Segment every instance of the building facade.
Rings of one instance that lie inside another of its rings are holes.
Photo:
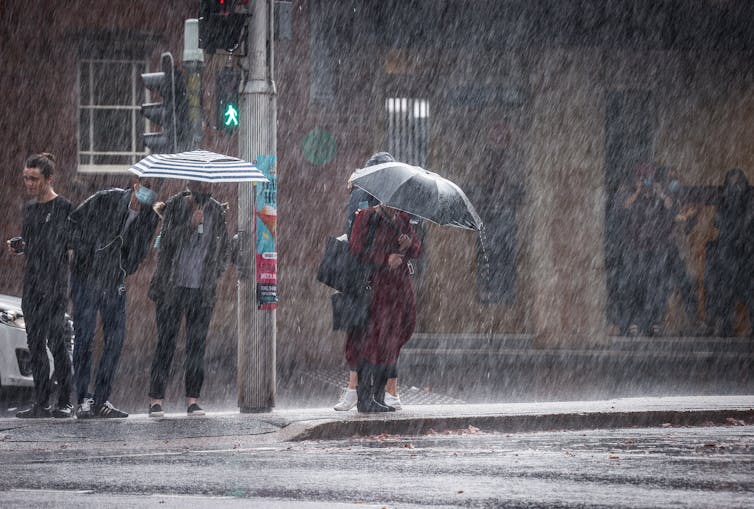
[[[685,262],[701,301],[695,317],[684,316],[673,297],[663,322],[665,334],[682,335],[692,323],[705,318],[703,276],[706,244],[714,236],[712,196],[729,168],[739,167],[754,180],[754,152],[748,138],[754,105],[754,36],[749,29],[754,7],[747,1],[541,0],[418,0],[414,1],[302,0],[291,2],[290,37],[275,41],[275,78],[278,94],[278,361],[284,371],[302,365],[339,365],[344,337],[331,331],[329,293],[315,278],[326,236],[343,231],[347,177],[375,151],[388,150],[401,160],[426,167],[455,181],[467,192],[486,224],[484,235],[423,223],[425,253],[415,276],[419,334],[467,337],[529,336],[535,348],[590,348],[620,334],[614,265],[626,239],[611,230],[611,214],[638,164],[650,163],[671,168],[694,193],[699,218],[687,233]],[[49,5],[10,0],[0,4],[0,55],[5,65],[0,80],[5,95],[0,116],[0,159],[3,173],[1,234],[8,239],[20,231],[23,160],[31,153],[48,150],[59,158],[56,188],[76,203],[103,186],[127,186],[126,168],[145,154],[141,135],[147,127],[138,107],[146,100],[139,73],[158,70],[160,52],[169,51],[180,61],[184,20],[198,16],[198,1],[154,2],[59,2]],[[213,323],[209,357],[221,369],[235,369],[235,268],[228,268]],[[133,356],[146,355],[154,343],[153,311],[144,298],[154,258],[133,277],[129,298],[129,346]],[[204,147],[237,155],[239,140],[214,129],[213,77],[225,65],[239,65],[236,55],[224,53],[207,58],[203,72]],[[3,252],[1,291],[19,295],[21,264]],[[228,184],[217,191],[218,197],[230,203],[229,230],[236,229],[236,190]],[[752,328],[739,308],[738,330],[743,336]],[[179,189],[177,182],[163,184],[163,198]]]

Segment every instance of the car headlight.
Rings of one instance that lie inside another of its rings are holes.
[[[25,323],[24,318],[22,314],[18,312],[10,310],[6,310],[1,312],[0,313],[0,322],[6,325],[17,328],[25,329]]]

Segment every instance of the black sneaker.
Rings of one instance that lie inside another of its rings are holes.
[[[94,416],[100,418],[127,418],[129,414],[120,410],[116,408],[107,400],[105,403],[96,407],[94,412]]]
[[[34,403],[29,409],[16,413],[16,418],[48,418],[53,417],[49,407],[44,407],[38,404],[39,403]]]
[[[190,416],[204,416],[205,412],[198,404],[194,403],[189,406],[187,410],[187,414]]]
[[[149,406],[149,417],[164,417],[164,412],[161,405],[162,404],[156,403]]]
[[[74,411],[73,405],[69,403],[63,405],[59,405],[57,408],[52,411],[52,416],[56,418],[69,418],[73,417]]]

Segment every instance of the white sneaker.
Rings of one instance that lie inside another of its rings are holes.
[[[399,395],[394,396],[388,392],[385,392],[385,396],[384,401],[387,406],[391,406],[397,410],[402,410],[402,404]]]
[[[339,411],[347,411],[353,409],[357,404],[358,398],[356,389],[346,389],[338,403],[334,406],[334,410]]]
[[[94,401],[92,398],[84,398],[82,402],[78,406],[76,413],[76,417],[80,419],[90,418],[94,415],[93,411]]]

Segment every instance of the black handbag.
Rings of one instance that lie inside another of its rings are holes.
[[[318,269],[317,280],[334,289],[344,293],[353,294],[362,293],[371,276],[372,267],[362,262],[351,254],[348,237],[344,234],[338,237],[328,237],[323,258]]]
[[[318,270],[317,280],[339,291],[331,297],[333,313],[333,329],[347,331],[359,328],[366,327],[369,317],[369,310],[372,296],[371,279],[374,268],[372,264],[363,262],[351,254],[348,236],[344,234],[338,237],[328,237],[325,249],[325,253]],[[367,250],[371,249],[378,222],[377,218],[370,220],[366,246]]]
[[[371,289],[367,288],[362,294],[350,294],[338,292],[332,295],[333,330],[350,331],[356,329],[361,329],[366,327],[369,319],[369,309],[371,302]]]

